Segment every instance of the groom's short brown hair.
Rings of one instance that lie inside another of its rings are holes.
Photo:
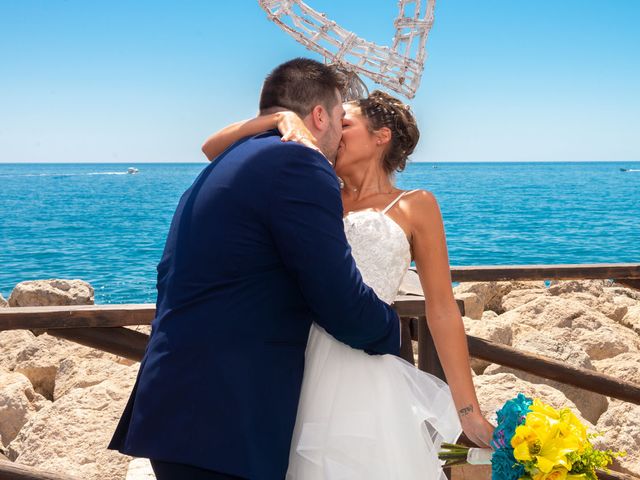
[[[280,107],[293,111],[303,118],[307,116],[316,105],[320,104],[329,110],[335,106],[336,102],[335,90],[343,91],[345,83],[343,76],[334,68],[313,60],[305,58],[295,58],[276,67],[266,78],[263,84],[260,99],[260,112],[262,113],[271,108]]]

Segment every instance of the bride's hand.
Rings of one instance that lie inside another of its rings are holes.
[[[461,418],[461,425],[466,436],[473,442],[480,447],[489,448],[495,427],[490,423],[479,413],[472,415],[468,415]]]
[[[278,118],[277,127],[281,134],[283,142],[294,141],[320,152],[320,148],[316,145],[317,141],[313,134],[309,131],[299,116],[293,112],[289,111],[278,112]]]

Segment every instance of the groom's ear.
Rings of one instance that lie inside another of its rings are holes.
[[[316,130],[323,131],[327,129],[329,120],[328,112],[326,110],[321,104],[314,106],[309,115],[309,120],[311,124]]]

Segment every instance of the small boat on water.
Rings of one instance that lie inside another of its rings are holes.
[[[620,171],[624,172],[628,171],[628,169],[622,168],[620,168]]]
[[[139,172],[138,168],[130,167],[127,169],[127,174],[135,174]]]

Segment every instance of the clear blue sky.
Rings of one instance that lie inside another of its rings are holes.
[[[126,0],[0,0],[0,162],[191,162],[204,160],[199,149],[204,137],[229,122],[254,115],[263,76],[277,64],[295,56],[314,56],[270,22],[256,0]],[[437,0],[435,23],[427,44],[429,54],[420,91],[411,103],[417,115],[423,138],[413,161],[462,161],[640,160],[640,0],[484,0]],[[307,0],[308,5],[325,12],[348,29],[379,43],[388,43],[393,35],[392,21],[397,9],[397,0]]]

